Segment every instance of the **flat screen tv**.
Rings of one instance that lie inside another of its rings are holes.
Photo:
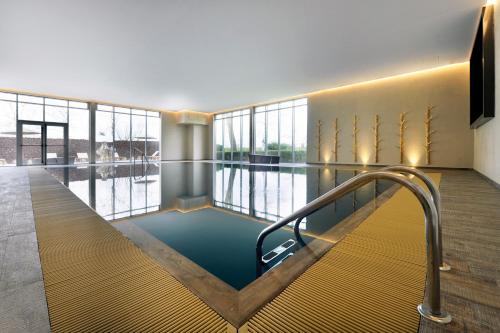
[[[495,116],[495,66],[494,35],[494,23],[493,14],[494,6],[491,5],[483,7],[479,24],[470,58],[470,128],[476,128],[484,124]]]

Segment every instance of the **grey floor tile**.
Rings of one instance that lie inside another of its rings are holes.
[[[28,233],[10,236],[7,240],[7,245],[5,251],[3,263],[0,274],[0,291],[9,289],[28,284],[42,280],[42,276],[39,258],[37,241],[35,233],[34,232]]]
[[[45,297],[43,282],[37,282],[25,286],[0,292],[0,332],[5,333],[16,332],[34,332],[39,333],[46,332],[50,332],[50,326],[47,307]]]

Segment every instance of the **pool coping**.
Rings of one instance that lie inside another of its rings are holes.
[[[401,186],[395,184],[326,232],[327,237],[317,238],[294,254],[277,267],[267,272],[239,291],[195,263],[133,223],[134,218],[122,219],[110,223],[120,232],[159,264],[187,288],[236,328],[240,327],[269,302],[283,291],[289,285],[334,246],[359,225],[376,209],[390,198]],[[246,218],[262,223],[263,221],[246,216]],[[236,212],[226,211],[230,213]]]

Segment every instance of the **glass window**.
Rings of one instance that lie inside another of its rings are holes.
[[[223,129],[224,131],[223,125],[223,121],[222,119],[219,119],[215,120],[215,127],[214,125],[215,130],[215,134],[216,138],[215,137],[216,145],[216,159],[219,160],[223,160],[223,152],[224,148],[223,143]]]
[[[83,102],[81,102],[69,101],[69,106],[70,108],[74,108],[87,109],[88,108],[88,104]]]
[[[232,126],[231,122],[231,118],[226,118],[223,120],[224,124],[224,143],[223,160],[232,160],[232,156],[231,151],[232,153],[231,138]]]
[[[254,114],[255,122],[254,136],[255,140],[255,152],[258,154],[279,155],[281,162],[306,162],[307,136],[307,98],[302,99],[282,102],[264,106],[257,107]]]
[[[115,112],[114,117],[114,161],[130,161],[130,148],[131,120],[130,111],[131,110],[127,109],[129,113],[121,113]]]
[[[97,106],[97,110],[104,111],[108,111],[112,112],[114,108],[113,107],[113,106],[98,104]]]
[[[16,165],[16,102],[0,101],[0,166]]]
[[[255,116],[255,150],[257,154],[265,154],[266,152],[266,113],[256,113]]]
[[[281,162],[286,162],[290,163],[294,161],[293,158],[293,108],[280,109],[280,144],[279,151],[280,149]]]
[[[161,123],[161,119],[157,116],[147,116],[147,131],[146,150],[146,154],[149,159],[156,160],[160,160],[160,141]]]
[[[241,158],[240,154],[241,152],[241,117],[235,117],[233,118],[232,119],[232,129],[230,132],[232,138],[231,139],[233,143],[231,148],[232,150],[232,160],[240,160]]]
[[[113,161],[124,162],[131,161],[133,157],[140,158],[144,153],[150,158],[156,160],[161,160],[160,154],[161,122],[160,113],[156,111],[150,111],[103,105],[98,105],[98,110],[110,110],[112,121],[106,120],[107,128],[100,127],[102,142],[108,142],[108,146],[112,146],[110,153]],[[100,149],[97,143],[97,133],[96,136],[96,149]],[[96,158],[99,162],[107,161]],[[103,131],[109,131],[109,133],[103,133]],[[96,128],[98,126],[96,117]]]
[[[273,112],[268,112],[267,117],[267,138],[266,153],[269,155],[279,155],[279,111],[271,111]]]
[[[307,104],[302,106],[295,108],[294,116],[295,114],[295,121],[294,140],[295,162],[306,162],[307,148]]]
[[[43,121],[44,116],[43,113],[43,105],[35,104],[22,103],[18,103],[18,120],[22,120]]]
[[[250,109],[245,109],[216,115],[214,120],[216,158],[219,160],[230,160],[241,161],[248,160],[248,154],[250,150]]]
[[[88,103],[54,98],[25,95],[4,92],[0,92],[0,165],[16,165],[16,150],[17,120],[62,123],[68,123],[68,135],[69,163],[88,163],[90,158],[90,137],[89,132],[90,124]],[[160,112],[133,109],[109,105],[98,104],[96,114],[96,162],[130,161],[132,145],[139,147],[142,151],[147,152],[148,156],[155,159],[160,159],[160,153],[161,123]],[[132,119],[131,112],[136,122],[132,128],[131,123]]]
[[[132,109],[132,114],[137,115],[146,115],[147,112],[144,110]]]
[[[18,101],[21,102],[25,102],[39,104],[43,104],[43,97],[39,97],[26,95],[18,95]]]
[[[76,109],[70,108],[68,113],[69,115],[68,134],[69,138],[69,159],[70,163],[80,164],[89,162],[89,111],[86,109]]]
[[[244,161],[248,161],[248,155],[250,152],[250,116],[251,115],[247,114],[241,117],[242,125],[242,137],[241,148],[242,160]]]
[[[145,115],[138,115],[132,114],[132,138],[131,136],[132,143],[132,153],[136,158],[140,158],[143,153],[145,153],[146,137],[146,119]]]
[[[0,92],[0,100],[12,101],[16,101],[17,97],[16,98],[16,94]]]
[[[58,106],[67,107],[68,105],[68,101],[66,100],[57,99],[45,98],[45,105]]]
[[[96,141],[96,162],[112,162],[114,154],[113,139],[113,113],[109,112],[104,112],[96,111],[96,127],[95,131]]]
[[[67,107],[52,106],[46,105],[45,108],[45,121],[50,122],[67,123],[68,119]]]

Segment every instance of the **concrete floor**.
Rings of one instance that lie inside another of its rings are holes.
[[[26,168],[1,168],[0,173],[0,332],[4,333],[11,332],[50,332],[50,327],[44,289],[32,208],[29,182]]]

